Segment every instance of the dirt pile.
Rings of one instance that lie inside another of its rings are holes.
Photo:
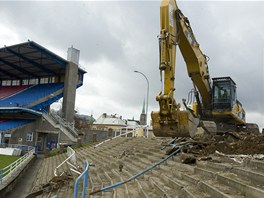
[[[206,141],[196,140],[185,140],[177,143],[182,144],[185,142],[189,144],[183,149],[183,152],[193,154],[197,156],[206,156],[214,153],[217,151],[226,154],[242,154],[249,155],[260,154],[264,154],[264,138],[263,134],[245,133],[229,132],[224,135],[219,137],[215,137],[210,139]]]
[[[224,136],[224,140],[220,141],[215,141],[206,147],[202,152],[204,154],[209,154],[213,153],[217,151],[227,154],[245,154],[249,155],[258,154],[264,154],[264,136],[260,134],[259,135],[255,134],[241,133],[236,133],[232,132],[232,133],[227,134]]]

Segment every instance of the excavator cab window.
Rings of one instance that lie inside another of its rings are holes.
[[[223,77],[219,78],[213,78],[213,110],[231,110],[231,109],[233,105],[236,101],[236,86],[233,80],[229,77]]]

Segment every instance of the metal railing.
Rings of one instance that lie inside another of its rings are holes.
[[[74,198],[78,198],[79,183],[82,178],[83,178],[84,182],[83,180],[82,198],[85,198],[86,190],[86,189],[88,185],[89,164],[87,160],[86,159],[84,166],[84,170],[78,178],[76,179],[74,187]]]
[[[67,148],[67,152],[68,158],[67,158],[60,164],[55,168],[54,173],[55,176],[58,176],[58,169],[64,164],[70,161],[75,165],[77,164],[76,160],[76,156],[75,152],[72,148],[68,146]],[[61,176],[63,174],[62,172]]]
[[[73,137],[77,138],[78,136],[79,131],[75,128],[73,123],[66,122],[66,120],[62,118],[62,117],[57,114],[51,113],[49,113],[45,111],[43,111],[43,113],[50,117],[54,122],[67,129],[69,129],[66,131],[69,131]]]
[[[12,176],[14,172],[18,170],[21,166],[29,162],[27,161],[30,160],[35,153],[35,148],[33,147],[29,147],[28,145],[28,152],[24,155],[9,165],[0,170],[0,181],[1,185],[6,179],[7,181],[8,177]],[[15,148],[19,148],[17,147],[12,147]],[[22,145],[20,146],[24,146],[26,145]],[[15,145],[18,146],[20,145]]]
[[[51,113],[49,113],[50,116],[60,123],[67,127],[68,127],[74,131],[79,131],[74,127],[74,123],[72,123],[66,122],[66,120],[62,118],[62,117],[57,114]]]

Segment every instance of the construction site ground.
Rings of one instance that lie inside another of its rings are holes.
[[[134,180],[112,189],[90,195],[90,197],[150,197],[234,197],[238,198],[243,197],[263,197],[264,193],[264,150],[264,139],[263,135],[248,134],[240,133],[227,133],[224,137],[200,141],[187,138],[180,138],[176,140],[176,146],[183,146],[181,152],[169,159],[164,163],[155,168]],[[76,149],[76,154],[78,163],[81,167],[87,159],[90,165],[89,174],[89,183],[86,191],[87,195],[104,187],[123,181],[162,160],[171,152],[176,149],[170,146],[163,150],[160,150],[172,139],[166,138],[152,138],[150,139],[142,137],[120,137],[107,142],[95,148],[93,145]],[[45,158],[39,166],[37,174],[35,176],[31,192],[36,192],[51,180],[56,183],[56,178],[54,178],[54,168],[67,158],[66,153],[52,157]],[[55,195],[59,197],[73,197],[74,189],[74,180],[78,175],[70,170],[70,166],[66,164],[58,171],[65,172],[60,184],[53,188],[46,189],[38,195],[30,196],[33,197],[51,197]],[[22,198],[27,195],[21,195]],[[79,191],[81,194],[81,186]]]

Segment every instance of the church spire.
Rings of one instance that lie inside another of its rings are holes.
[[[140,125],[146,125],[146,114],[145,111],[146,113],[145,108],[145,99],[144,97],[142,112],[140,116]]]
[[[142,114],[145,114],[145,98],[144,98],[142,111]]]

